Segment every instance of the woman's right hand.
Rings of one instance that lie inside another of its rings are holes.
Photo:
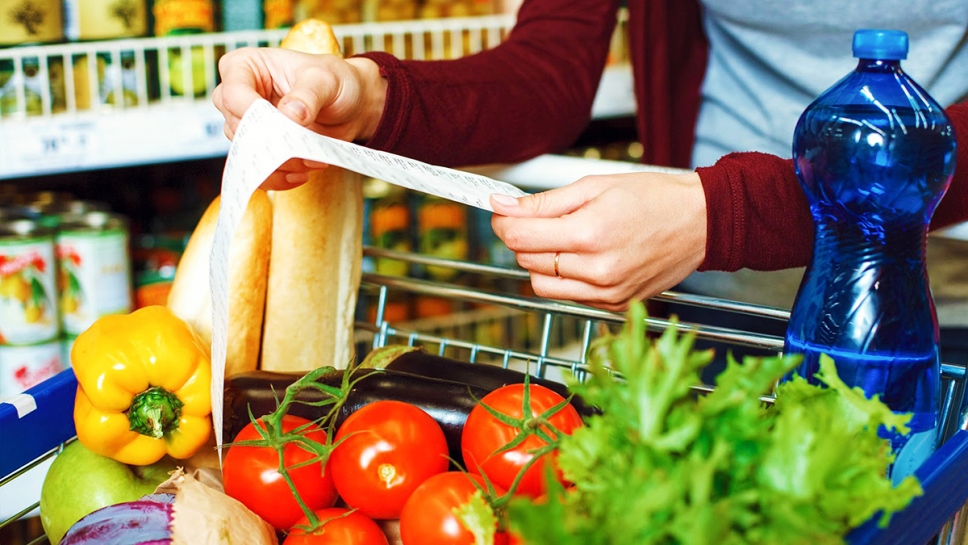
[[[278,48],[242,48],[228,52],[219,61],[220,83],[213,92],[213,102],[225,118],[224,133],[231,141],[245,111],[259,98],[269,101],[285,115],[301,125],[321,134],[348,141],[367,140],[373,135],[383,114],[387,84],[374,61],[362,57],[343,59],[335,55],[319,55]],[[262,186],[267,189],[288,189],[305,182],[309,171],[325,167],[323,163],[292,159],[277,170]]]

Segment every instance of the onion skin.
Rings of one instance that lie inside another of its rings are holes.
[[[58,545],[171,545],[171,526],[174,496],[169,494],[152,494],[135,501],[116,504],[105,507],[91,513],[81,519],[71,527]]]

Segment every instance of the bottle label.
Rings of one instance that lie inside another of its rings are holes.
[[[155,18],[155,36],[164,36],[179,30],[199,30],[205,32],[214,32],[214,25],[213,2],[209,0],[157,0],[154,5],[153,11]]]
[[[270,30],[287,27],[292,25],[294,21],[295,6],[293,0],[266,0],[264,3],[265,23],[264,24],[265,28]]]
[[[891,478],[895,485],[908,476],[912,475],[935,451],[937,443],[937,427],[919,432],[913,432],[909,435],[896,435],[892,437],[892,446],[897,457],[891,469]]]

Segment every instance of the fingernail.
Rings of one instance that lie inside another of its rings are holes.
[[[308,116],[308,108],[302,103],[298,101],[290,101],[280,107],[281,111],[290,117],[301,122]]]
[[[288,173],[285,177],[286,182],[293,185],[297,185],[302,184],[307,182],[309,178],[309,173]]]
[[[497,203],[503,206],[508,207],[515,207],[519,205],[519,202],[517,198],[508,195],[502,194],[491,194],[491,198]]]

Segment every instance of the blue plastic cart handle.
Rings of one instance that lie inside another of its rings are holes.
[[[20,394],[0,404],[0,457],[0,476],[7,476],[74,436],[76,432],[73,419],[73,410],[77,384],[73,370],[67,369]]]
[[[875,517],[848,534],[848,542],[852,545],[915,545],[927,543],[942,529],[944,525],[968,500],[968,431],[960,430],[944,443],[915,473],[922,485],[925,494],[916,498],[902,511],[894,515],[886,528],[878,528],[879,517]]]

